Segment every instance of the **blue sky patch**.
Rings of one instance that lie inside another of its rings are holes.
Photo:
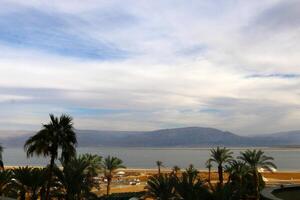
[[[116,46],[116,45],[106,41],[95,40],[86,35],[74,32],[68,23],[66,19],[71,20],[74,16],[44,13],[40,11],[29,9],[31,10],[23,10],[19,12],[10,13],[0,16],[0,42],[13,47],[30,48],[32,49],[65,56],[73,57],[85,59],[109,60],[126,58],[129,53]]]

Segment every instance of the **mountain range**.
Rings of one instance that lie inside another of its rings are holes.
[[[271,134],[254,136],[242,136],[226,131],[218,130],[220,129],[201,127],[186,127],[182,128],[164,129],[152,131],[109,131],[87,130],[76,130],[79,146],[84,147],[111,146],[109,147],[201,147],[224,146],[236,147],[251,146],[296,146],[300,144],[300,130],[298,131],[283,132]],[[22,147],[24,143],[34,132],[26,132],[18,131],[19,134],[15,134],[9,131],[0,131],[0,143],[5,147]]]

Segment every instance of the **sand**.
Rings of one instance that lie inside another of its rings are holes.
[[[124,178],[125,179],[132,179],[136,178],[140,179],[141,183],[141,185],[123,185],[121,188],[117,186],[112,186],[112,190],[111,191],[112,193],[127,192],[135,192],[144,191],[145,189],[147,179],[152,175],[157,174],[157,169],[122,169],[126,174]],[[278,171],[280,172],[263,172],[262,174],[266,181],[265,181],[267,185],[293,184],[299,184],[300,182],[300,172],[296,171],[286,171],[282,172]],[[218,175],[217,171],[212,171],[211,174],[211,182],[213,183],[217,183],[218,179]],[[208,172],[206,171],[201,171],[200,169],[200,178],[205,181],[208,177]],[[169,173],[172,171],[169,169],[164,169],[160,171],[163,173]],[[227,177],[226,173],[225,175],[224,173],[224,181],[226,181]],[[105,188],[103,185],[103,190],[105,190]]]
[[[146,183],[149,177],[157,173],[157,169],[136,169],[130,168],[128,169],[121,169],[118,171],[124,171],[125,175],[120,178],[126,182],[136,179],[140,179],[140,185],[136,185],[122,184],[112,183],[111,192],[112,193],[135,192],[139,192],[145,190]],[[262,174],[265,179],[266,184],[269,185],[292,184],[300,184],[300,171],[279,171],[277,172],[263,172]],[[215,184],[218,180],[218,175],[216,171],[211,171],[211,182]],[[208,179],[208,171],[204,171],[200,170],[200,177],[203,181]],[[101,183],[101,191],[94,191],[95,193],[100,194],[104,194],[106,191],[106,183]],[[172,169],[162,169],[160,173],[170,173]],[[6,170],[7,169],[15,168],[17,166],[5,166]],[[224,181],[226,181],[228,175],[224,174]]]

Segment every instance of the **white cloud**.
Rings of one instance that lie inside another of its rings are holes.
[[[108,1],[71,2],[67,1],[10,1],[6,13],[30,8],[47,13],[66,23],[66,32],[81,38],[88,37],[97,42],[101,42],[128,52],[127,58],[102,60],[88,58],[84,59],[62,53],[58,54],[27,45],[19,46],[0,37],[1,50],[0,61],[0,100],[0,108],[9,106],[11,111],[5,110],[1,114],[0,127],[10,124],[12,128],[38,128],[41,122],[47,119],[47,114],[51,112],[57,113],[68,112],[73,115],[78,128],[145,130],[160,128],[186,126],[210,126],[237,132],[241,134],[249,134],[289,129],[300,129],[297,111],[299,107],[299,78],[264,77],[258,78],[250,77],[254,74],[300,74],[299,39],[299,28],[297,24],[285,29],[275,29],[267,25],[269,14],[274,12],[281,24],[285,23],[285,15],[281,15],[280,8],[292,5],[279,0],[269,1],[219,1],[213,3],[209,1],[195,1],[188,3],[180,1]],[[84,109],[80,113],[76,109]]]

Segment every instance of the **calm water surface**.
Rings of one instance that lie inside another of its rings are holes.
[[[166,167],[171,167],[175,165],[185,168],[190,164],[194,164],[198,168],[204,169],[206,160],[209,158],[210,153],[210,149],[194,148],[124,148],[118,148],[96,147],[88,147],[84,148],[78,148],[77,150],[79,154],[86,153],[98,154],[102,156],[113,155],[111,156],[116,156],[122,159],[127,167],[134,168],[155,168],[155,161],[159,160],[163,162]],[[278,149],[268,148],[263,150],[265,151],[266,155],[274,157],[275,161],[274,162],[278,167],[279,170],[287,170],[300,171],[300,149]],[[48,163],[48,159],[34,157],[34,158],[27,159],[24,150],[21,148],[4,148],[3,158],[5,165],[44,165]],[[233,151],[235,156],[239,155],[239,152],[245,149],[234,149]]]

